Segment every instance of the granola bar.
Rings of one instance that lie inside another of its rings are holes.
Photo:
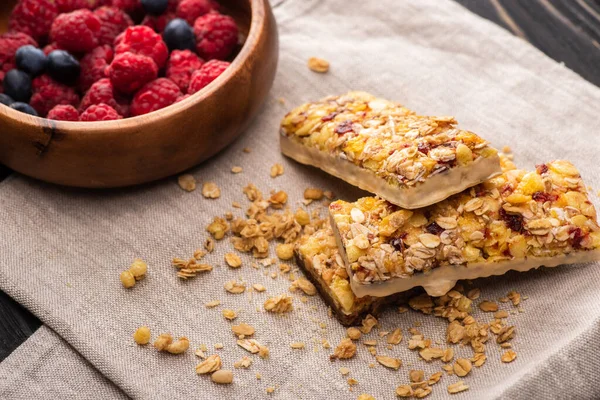
[[[420,116],[398,104],[361,92],[351,92],[342,96],[328,97],[320,101],[302,105],[286,115],[281,124],[280,146],[283,153],[301,163],[316,166],[327,172],[404,208],[413,209],[433,204],[501,173],[498,152],[476,134],[456,127],[457,121],[452,117]]]
[[[511,270],[523,271],[542,266],[552,267],[561,264],[586,262],[600,259],[600,232],[594,206],[588,198],[585,186],[578,171],[570,162],[559,160],[537,166],[535,171],[529,172],[506,165],[503,174],[437,204],[417,210],[405,210],[376,197],[366,197],[354,202],[336,201],[330,205],[330,215],[335,236],[350,277],[353,292],[358,296],[384,296],[421,285],[430,295],[442,295],[452,288],[457,280],[499,275]]]
[[[384,298],[365,296],[361,298],[357,298],[352,291],[344,263],[339,253],[331,227],[328,225],[311,235],[305,235],[300,238],[295,249],[295,255],[298,264],[316,287],[322,297],[329,304],[337,319],[345,326],[360,324],[361,320],[368,314],[377,314],[381,308],[387,304],[400,302],[408,297],[405,293]]]

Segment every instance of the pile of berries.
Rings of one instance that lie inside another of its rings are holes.
[[[238,29],[232,17],[219,13],[219,5],[213,0],[20,0],[11,13],[8,32],[0,36],[0,103],[26,113],[56,120],[71,121],[96,121],[113,120],[147,114],[182,100],[197,92],[214,80],[226,69],[238,46]]]

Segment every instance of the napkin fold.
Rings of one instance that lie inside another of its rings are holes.
[[[440,370],[440,363],[425,363],[402,344],[389,350],[380,345],[378,352],[403,359],[404,365],[399,371],[368,367],[375,359],[362,347],[354,360],[332,363],[320,342],[325,339],[335,346],[346,332],[330,315],[318,295],[304,303],[294,294],[294,311],[284,316],[265,313],[261,308],[266,297],[288,292],[289,282],[283,278],[272,279],[268,268],[253,269],[250,256],[244,256],[242,269],[230,270],[222,259],[233,247],[225,240],[205,259],[216,268],[187,282],[178,279],[169,261],[175,257],[187,258],[205,241],[207,223],[228,211],[241,216],[244,212],[231,206],[233,201],[247,204],[241,188],[252,182],[266,194],[271,190],[286,190],[294,210],[306,186],[333,190],[340,198],[352,200],[365,193],[321,172],[283,158],[278,151],[278,124],[290,107],[331,94],[361,89],[402,103],[422,114],[455,115],[462,126],[478,133],[497,147],[512,146],[518,166],[533,168],[534,164],[562,157],[574,162],[589,185],[600,188],[596,157],[600,150],[596,132],[600,90],[521,40],[448,0],[382,0],[357,4],[341,0],[287,0],[274,5],[280,33],[280,65],[274,86],[263,110],[244,135],[221,154],[190,172],[201,182],[216,182],[223,194],[216,200],[204,199],[199,190],[187,194],[171,179],[123,190],[89,191],[62,188],[14,175],[0,185],[0,234],[1,238],[0,288],[37,315],[47,325],[0,365],[0,395],[20,399],[68,393],[70,398],[89,398],[92,392],[103,398],[177,399],[182,398],[266,398],[266,388],[276,388],[269,398],[342,399],[368,393],[379,399],[395,398],[394,387],[408,382],[408,369],[423,369],[429,374]],[[527,297],[521,314],[509,316],[509,323],[518,327],[513,344],[518,356],[511,364],[500,365],[500,350],[489,344],[487,363],[463,379],[471,388],[455,398],[599,398],[600,384],[594,377],[600,362],[594,349],[600,345],[600,274],[599,263],[517,273],[476,281],[486,299],[496,299],[515,289]],[[219,386],[195,374],[193,349],[206,343],[210,354],[219,354],[227,368],[247,353],[236,345],[228,323],[221,315],[223,307],[238,310],[238,320],[255,326],[257,340],[271,349],[270,359],[255,358],[250,370],[235,370],[234,385]],[[407,329],[419,321],[426,337],[444,342],[446,321],[415,313],[400,314],[390,309],[380,317],[381,330]],[[164,332],[189,338],[194,348],[179,357],[134,344],[131,335],[142,324],[150,327],[154,337]],[[138,256],[149,263],[148,277],[129,290],[123,289],[117,276]],[[235,295],[224,292],[224,282],[234,279],[265,285],[267,292]],[[314,55],[332,62],[328,74],[317,74],[306,68],[306,60]],[[455,376],[444,376],[429,398],[446,398],[445,386],[458,380]],[[285,174],[273,180],[268,173],[273,163],[284,164]],[[305,350],[292,350],[291,342],[306,342]],[[205,308],[206,302],[221,300],[219,308]],[[457,354],[470,357],[469,349],[456,347]],[[349,377],[339,374],[341,365],[351,369]],[[232,166],[242,166],[243,173],[231,174]],[[346,378],[358,380],[351,392]]]

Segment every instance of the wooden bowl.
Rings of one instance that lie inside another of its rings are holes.
[[[63,185],[93,188],[119,187],[144,183],[179,173],[215,155],[240,135],[259,110],[272,85],[278,61],[278,38],[276,25],[268,0],[219,0],[227,14],[233,16],[246,40],[231,65],[222,75],[201,91],[176,104],[146,115],[114,121],[96,122],[73,122],[53,121],[28,115],[0,105],[0,162],[20,173],[42,180]],[[4,27],[10,8],[5,0],[1,6],[0,27]]]

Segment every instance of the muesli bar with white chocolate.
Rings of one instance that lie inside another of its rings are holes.
[[[386,304],[399,303],[408,298],[406,293],[390,296],[385,298],[366,296],[358,299],[352,292],[345,265],[340,255],[330,226],[326,223],[326,226],[312,234],[302,236],[296,244],[295,253],[297,263],[316,287],[321,296],[330,307],[339,321],[345,326],[358,325],[366,315],[371,314],[376,315]]]
[[[281,124],[280,144],[283,154],[301,163],[314,166],[402,207],[412,209],[431,205],[501,173],[498,152],[480,137],[473,133],[456,127],[457,121],[452,117],[421,116],[398,104],[361,92],[351,92],[341,96],[334,96],[300,106],[286,115]]]
[[[510,270],[524,271],[541,266],[553,267],[562,264],[587,262],[600,259],[600,232],[594,206],[588,198],[586,188],[577,169],[569,162],[560,160],[536,166],[536,170],[529,172],[506,166],[504,173],[439,203],[422,209],[405,210],[377,197],[366,197],[354,202],[336,201],[329,206],[332,228],[349,275],[353,292],[358,296],[385,296],[421,285],[431,295],[442,295],[452,288],[457,280],[477,278],[503,274]]]

